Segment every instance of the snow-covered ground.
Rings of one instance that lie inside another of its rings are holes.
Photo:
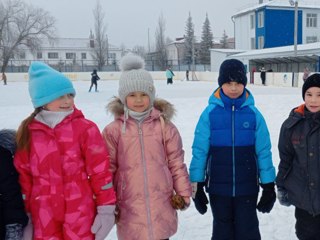
[[[173,85],[166,86],[165,81],[155,81],[158,97],[167,99],[174,104],[177,110],[177,114],[173,121],[177,126],[180,131],[183,140],[185,152],[185,160],[188,167],[190,162],[194,128],[202,111],[206,106],[210,94],[217,86],[217,82],[208,82],[174,81]],[[288,115],[290,110],[302,102],[301,88],[287,88],[267,86],[260,86],[248,85],[247,88],[253,93],[256,104],[264,116],[268,125],[271,137],[273,157],[274,164],[277,168],[279,161],[277,146],[279,130],[282,123]],[[81,109],[87,118],[95,121],[101,130],[112,120],[112,116],[105,113],[105,106],[111,98],[113,96],[117,95],[118,81],[99,81],[99,93],[94,92],[88,93],[90,83],[87,81],[73,82],[77,92],[75,100],[76,106]],[[8,85],[4,86],[0,83],[0,128],[17,128],[22,120],[30,114],[33,110],[28,91],[28,82],[11,82],[8,78]],[[269,240],[296,240],[294,225],[295,225],[294,211],[293,207],[283,207],[277,202],[270,214],[259,214],[260,227],[262,239]],[[210,210],[204,215],[200,215],[196,210],[192,204],[188,210],[179,213],[179,228],[177,234],[169,239],[176,240],[199,240],[210,239],[211,235],[212,218]],[[113,240],[117,239],[114,228],[106,240]]]

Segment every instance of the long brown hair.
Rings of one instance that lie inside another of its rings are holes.
[[[22,121],[17,131],[16,138],[17,146],[17,150],[25,150],[29,151],[30,149],[30,133],[28,127],[34,118],[42,109],[41,107],[37,108],[31,114],[31,115]]]

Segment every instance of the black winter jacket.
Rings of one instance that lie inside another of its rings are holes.
[[[291,204],[308,212],[313,215],[320,215],[320,112],[312,113],[307,111],[304,104],[292,110],[288,118],[283,124],[281,128],[278,146],[280,156],[280,160],[278,172],[276,180],[277,186],[285,189],[288,193],[288,198]]]
[[[5,233],[5,225],[10,224],[19,223],[24,226],[28,223],[28,218],[25,212],[21,193],[20,189],[20,185],[18,183],[18,175],[14,167],[13,162],[13,155],[15,151],[15,132],[12,130],[0,130],[0,240],[4,239]]]

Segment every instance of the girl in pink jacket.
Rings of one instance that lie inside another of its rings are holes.
[[[29,70],[29,91],[35,111],[21,123],[17,133],[17,150],[14,161],[15,166],[18,172],[26,209],[29,214],[29,222],[24,232],[24,239],[47,240],[103,240],[114,225],[115,194],[112,183],[112,175],[109,170],[109,156],[100,132],[96,124],[86,119],[82,113],[74,105],[75,90],[70,80],[59,72],[40,62],[33,62]]]
[[[103,135],[110,153],[110,165],[114,178],[114,184],[117,197],[118,216],[117,229],[118,240],[151,240],[168,239],[177,232],[177,206],[171,203],[174,194],[182,198],[182,210],[190,205],[191,187],[187,170],[184,160],[181,137],[177,129],[170,120],[174,113],[173,105],[164,100],[155,100],[155,90],[152,77],[144,68],[144,62],[142,58],[131,54],[124,57],[121,62],[122,72],[119,83],[119,98],[116,98],[108,104],[108,110],[115,115],[115,120],[103,129]]]

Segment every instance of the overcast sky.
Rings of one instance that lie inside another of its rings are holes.
[[[151,46],[153,45],[155,32],[158,20],[161,13],[162,13],[166,22],[166,30],[165,35],[173,40],[177,37],[181,37],[185,32],[186,21],[190,11],[195,27],[195,32],[196,36],[201,36],[202,26],[205,20],[206,12],[208,15],[214,38],[220,38],[225,30],[229,37],[233,36],[233,23],[230,17],[240,10],[258,3],[258,0],[157,0],[101,0],[101,4],[105,13],[105,21],[110,43],[119,47],[123,43],[125,46],[130,48],[136,45],[140,45],[148,47],[148,28],[149,30],[149,41]],[[56,18],[57,22],[56,26],[58,30],[58,37],[88,37],[91,29],[93,29],[94,23],[93,10],[97,0],[23,0],[35,6],[40,7],[48,11]]]

